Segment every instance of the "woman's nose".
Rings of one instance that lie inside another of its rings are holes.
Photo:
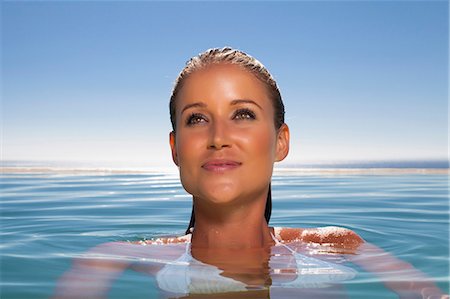
[[[211,125],[210,127],[208,147],[210,149],[220,149],[224,147],[229,147],[231,146],[230,139],[230,133],[229,129],[225,123],[221,121],[214,121]]]

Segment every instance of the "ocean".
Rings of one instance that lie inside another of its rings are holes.
[[[73,260],[94,246],[107,242],[118,241],[136,241],[164,236],[182,235],[188,223],[191,211],[191,197],[182,189],[177,172],[171,171],[158,171],[95,169],[79,169],[32,167],[9,167],[4,166],[1,175],[1,264],[0,295],[1,299],[26,298],[48,298],[53,295],[58,278],[69,269]],[[396,168],[374,167],[361,169],[352,167],[318,168],[283,167],[275,170],[272,182],[273,209],[270,226],[305,227],[340,226],[354,230],[365,240],[381,248],[397,258],[409,263],[422,272],[444,292],[449,293],[449,183],[448,168],[440,167],[429,169],[409,167]],[[108,293],[108,298],[157,298],[159,293],[154,278],[130,271],[124,271],[115,281]],[[377,276],[356,266],[352,266],[358,273],[355,278],[343,285],[349,298],[399,298],[396,294],[385,287]]]

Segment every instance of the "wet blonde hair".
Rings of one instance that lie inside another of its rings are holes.
[[[228,47],[221,48],[212,48],[188,60],[185,66],[176,79],[170,100],[169,108],[173,132],[176,132],[176,101],[178,93],[182,88],[185,81],[189,76],[196,71],[203,69],[211,65],[227,63],[239,66],[255,75],[265,86],[273,103],[274,111],[274,124],[277,131],[284,123],[285,110],[281,95],[275,80],[263,64],[253,57],[242,51]],[[268,224],[269,223],[272,207],[271,188],[270,184],[267,197],[264,216]],[[192,209],[190,222],[186,234],[192,233],[193,228],[195,224],[194,206]]]
[[[244,52],[230,47],[224,47],[222,48],[215,48],[209,49],[202,53],[189,59],[185,66],[176,79],[170,100],[169,109],[170,107],[170,117],[173,131],[176,132],[176,99],[179,92],[183,86],[185,79],[194,72],[202,69],[214,64],[219,64],[226,63],[239,66],[255,75],[266,87],[273,104],[274,110],[274,120],[275,128],[278,130],[284,122],[284,118],[285,110],[281,95],[276,82],[264,65],[258,60]]]

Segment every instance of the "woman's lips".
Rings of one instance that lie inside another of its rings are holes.
[[[217,172],[223,172],[225,171],[234,169],[240,166],[242,163],[234,161],[228,160],[210,160],[202,165],[202,168],[208,171]]]

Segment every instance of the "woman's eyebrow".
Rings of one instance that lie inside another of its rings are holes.
[[[260,109],[263,110],[262,108],[259,104],[252,100],[248,99],[238,99],[231,101],[230,105],[236,105],[244,103],[251,104],[255,105],[256,106]]]
[[[201,102],[196,102],[194,103],[188,104],[182,109],[181,113],[184,113],[185,110],[196,107],[204,108],[208,106],[205,103]]]

